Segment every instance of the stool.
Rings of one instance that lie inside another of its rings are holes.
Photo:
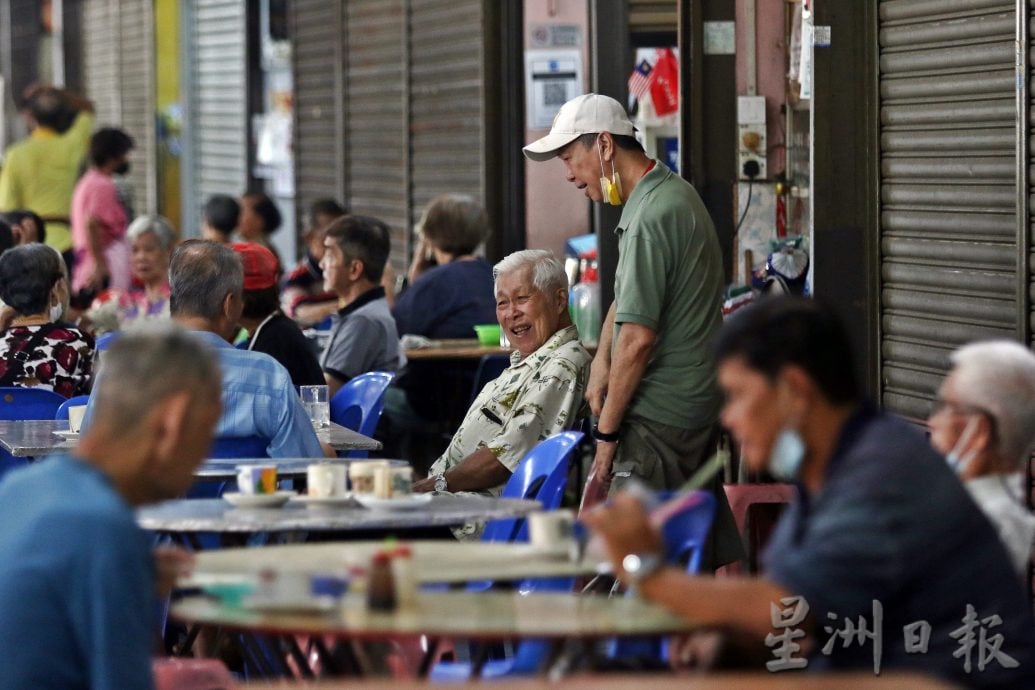
[[[749,514],[754,507],[765,505],[773,506],[789,504],[798,494],[795,485],[780,483],[749,483],[747,484],[725,484],[724,489],[739,532],[746,543],[748,571],[754,573],[757,569],[757,556],[768,540],[769,533],[775,523],[775,519],[752,522],[750,533],[747,532]],[[723,575],[737,575],[743,572],[740,562],[724,566],[718,572]]]

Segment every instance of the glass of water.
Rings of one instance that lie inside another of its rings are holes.
[[[329,426],[329,408],[328,387],[324,385],[307,385],[300,387],[300,393],[303,405],[314,427],[321,428]]]

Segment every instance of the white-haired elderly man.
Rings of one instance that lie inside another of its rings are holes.
[[[497,319],[515,350],[511,356],[511,364],[498,378],[486,385],[472,404],[444,454],[432,465],[429,477],[413,486],[416,491],[479,492],[497,496],[524,455],[537,443],[553,434],[571,427],[580,416],[591,357],[581,344],[568,312],[568,281],[561,264],[550,251],[525,250],[510,254],[493,268]]]
[[[1003,340],[974,343],[960,348],[951,355],[952,368],[940,387],[936,404],[929,420],[932,445],[946,457],[966,486],[975,502],[992,522],[1018,571],[1024,573],[1030,557],[1035,528],[1035,518],[1024,505],[1024,468],[1035,440],[1035,354],[1017,342]]]

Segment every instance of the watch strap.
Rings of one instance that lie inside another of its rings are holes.
[[[591,431],[591,435],[595,440],[603,442],[614,443],[618,442],[620,435],[620,431],[617,430],[609,433],[602,432],[597,424],[594,424]]]

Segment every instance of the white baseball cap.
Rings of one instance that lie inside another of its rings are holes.
[[[607,132],[616,135],[633,135],[636,130],[622,105],[614,99],[606,96],[591,93],[579,96],[565,103],[558,111],[549,134],[523,148],[524,155],[529,159],[535,161],[545,161],[556,156],[559,150],[584,134]]]

